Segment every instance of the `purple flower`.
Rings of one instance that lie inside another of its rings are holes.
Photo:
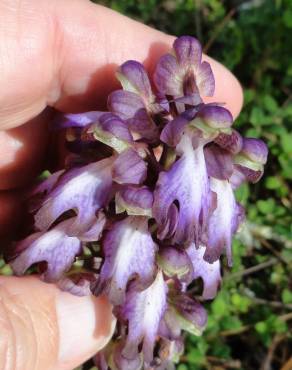
[[[156,86],[160,93],[174,97],[191,96],[193,105],[198,104],[202,102],[201,96],[212,96],[215,88],[215,83],[213,74],[211,70],[210,64],[206,62],[202,62],[202,51],[201,46],[197,40],[188,36],[183,36],[174,41],[173,47],[174,55],[170,54],[162,56],[157,65],[154,75],[154,81]]]
[[[143,66],[139,63],[135,61],[128,61],[121,66],[117,72],[117,76],[121,83],[124,90],[115,91],[109,96],[108,103],[109,109],[127,122],[131,130],[146,139],[152,141],[157,138],[158,131],[157,127],[153,120],[153,115],[161,111],[162,107],[157,104],[155,95],[153,94],[148,76]]]
[[[219,259],[212,263],[205,261],[203,257],[205,253],[206,247],[202,246],[198,248],[193,244],[186,251],[192,263],[193,269],[193,279],[202,278],[203,282],[203,291],[202,296],[204,300],[213,299],[216,295],[221,283],[220,263]]]
[[[91,163],[85,167],[71,169],[59,178],[57,184],[45,199],[42,206],[35,216],[35,221],[36,227],[40,230],[47,230],[61,215],[70,210],[75,210],[77,213],[77,219],[71,227],[77,235],[88,230],[96,222],[96,212],[105,206],[109,200],[111,194],[112,178],[112,165],[115,158],[111,157],[98,162]]]
[[[138,217],[132,216],[114,224],[114,226],[107,234],[104,241],[104,250],[105,260],[100,274],[99,289],[107,293],[111,301],[115,304],[119,304],[123,303],[127,284],[129,280],[137,276],[138,280],[142,287],[150,283],[153,278],[155,270],[155,265],[154,265],[156,246],[151,236],[148,231],[147,217]]]
[[[163,278],[163,273],[159,271],[153,283],[146,289],[138,293],[135,289],[130,290],[127,295],[125,304],[122,309],[122,317],[129,322],[129,331],[125,347],[122,353],[126,358],[131,359],[135,358],[139,352],[138,347],[142,342],[142,351],[144,355],[144,360],[148,363],[152,362],[155,339],[158,332],[160,321],[162,318],[166,308],[166,304],[167,286]]]
[[[126,211],[128,215],[147,216],[151,217],[152,215],[153,195],[151,191],[146,186],[138,187],[130,186],[126,186],[116,193],[115,204],[116,202],[116,213],[118,214]]]
[[[197,335],[201,335],[207,323],[207,314],[205,310],[201,304],[193,299],[185,293],[177,293],[170,296],[169,300],[170,302],[164,316],[162,324],[160,328],[169,339],[177,339],[181,336],[181,331],[184,330],[192,334]]]
[[[53,174],[30,192],[30,211],[34,216],[34,233],[15,245],[10,257],[11,265],[15,274],[20,275],[36,264],[44,280],[56,282],[61,289],[76,295],[105,294],[113,305],[113,312],[118,321],[112,340],[93,360],[101,370],[140,370],[144,368],[156,370],[174,370],[173,362],[177,362],[183,350],[183,330],[195,335],[201,335],[207,323],[207,314],[202,304],[190,294],[199,288],[198,279],[203,281],[201,301],[214,299],[221,285],[221,255],[226,254],[229,266],[232,262],[232,239],[244,217],[244,209],[235,199],[234,190],[244,182],[256,182],[262,176],[268,153],[266,145],[259,139],[245,138],[232,127],[234,117],[222,104],[204,104],[203,97],[213,95],[215,87],[214,77],[209,64],[202,61],[202,50],[198,40],[184,35],[174,41],[172,52],[161,57],[153,73],[154,89],[143,65],[135,61],[127,61],[119,67],[117,73],[122,89],[112,92],[108,98],[108,112],[91,111],[85,113],[58,115],[54,121],[54,127],[66,129],[66,147],[71,153],[67,156],[64,169]]]
[[[11,263],[11,267],[16,275],[21,275],[31,266],[36,263],[46,262],[46,270],[43,274],[44,279],[49,282],[56,281],[61,278],[64,273],[69,270],[77,255],[81,252],[81,243],[78,238],[69,236],[67,234],[67,229],[72,225],[72,218],[59,224],[54,228],[47,232],[39,232],[35,233],[18,243],[16,247],[16,254],[18,249],[20,253]]]

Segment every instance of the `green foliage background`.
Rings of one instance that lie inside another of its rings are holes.
[[[247,370],[292,369],[292,362],[288,363],[292,350],[292,338],[289,328],[292,318],[291,268],[292,259],[291,223],[291,193],[289,183],[292,179],[292,0],[282,0],[222,1],[218,0],[110,0],[106,1],[96,1],[166,32],[179,36],[184,34],[193,35],[200,39],[209,55],[215,58],[232,70],[244,87],[245,101],[242,112],[236,123],[237,128],[246,135],[263,138],[271,149],[265,175],[258,185],[245,186],[238,191],[237,197],[247,208],[247,222],[234,242],[234,268],[225,270],[222,290],[214,301],[208,305],[209,315],[208,327],[202,337],[188,337],[187,341],[186,352],[177,366],[178,370],[221,369],[243,369]]]

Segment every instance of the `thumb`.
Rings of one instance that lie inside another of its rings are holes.
[[[0,368],[12,370],[70,370],[78,366],[106,345],[112,334],[115,323],[111,311],[111,307],[104,297],[77,297],[61,291],[55,285],[43,283],[36,277],[7,277],[1,276],[0,282]]]

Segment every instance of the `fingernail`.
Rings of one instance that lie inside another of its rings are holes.
[[[57,315],[59,330],[59,346],[58,369],[68,370],[78,366],[92,356],[107,344],[113,332],[115,325],[115,320],[112,314],[112,308],[104,296],[96,298],[92,296],[78,297],[68,293],[60,292],[57,297]]]

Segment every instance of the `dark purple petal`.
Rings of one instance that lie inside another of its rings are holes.
[[[165,143],[170,146],[175,147],[177,146],[181,139],[185,129],[189,123],[189,118],[185,111],[184,113],[178,116],[168,123],[163,129],[160,136],[161,141]]]
[[[75,256],[81,252],[81,242],[75,237],[71,237],[67,235],[67,229],[72,223],[72,218],[59,224],[54,228],[49,231],[41,233],[41,232],[34,234],[20,242],[16,249],[22,251],[19,256],[14,259],[11,263],[11,267],[16,275],[22,275],[31,266],[36,263],[43,262],[47,262],[47,266],[46,270],[43,274],[44,279],[49,282],[56,281],[61,278],[64,273],[69,270],[75,259]]]
[[[267,162],[268,150],[267,146],[266,145],[262,140],[253,138],[244,138],[243,141],[243,146],[241,152],[241,154],[245,156],[250,160],[254,162],[264,164]]]
[[[138,94],[143,100],[146,104],[152,102],[154,97],[153,96],[149,79],[146,71],[143,65],[136,61],[130,60],[121,65],[118,70],[117,76],[122,85],[124,90],[132,92]]]
[[[58,282],[58,287],[63,291],[65,291],[77,296],[84,296],[91,295],[90,285],[96,280],[96,278],[93,274],[87,273],[73,273],[69,275],[69,276],[61,278]]]
[[[244,177],[244,180],[242,181],[247,181],[253,183],[255,183],[259,181],[263,175],[263,166],[262,169],[257,170],[250,168],[249,169],[246,165],[242,166],[237,164],[238,165],[235,165],[237,171],[241,173]]]
[[[195,117],[191,124],[199,128],[201,127],[200,125],[208,126],[209,128],[218,130],[219,129],[223,129],[230,128],[233,122],[233,118],[230,112],[225,108],[221,106],[209,105],[203,105],[198,112]]]
[[[141,97],[134,93],[127,91],[119,90],[112,93],[109,98],[108,103],[110,109],[120,117],[126,121],[132,131],[139,134],[143,138],[150,140],[156,139],[158,134],[158,130],[151,116],[156,111],[155,104],[153,104],[146,106],[143,101]]]
[[[187,254],[184,250],[172,247],[161,247],[157,256],[157,262],[159,266],[163,271],[166,276],[171,277],[176,277],[183,282],[190,283],[192,279],[193,273],[193,267],[192,262]]]
[[[208,230],[208,240],[204,257],[207,262],[212,263],[218,260],[225,249],[229,266],[232,264],[232,253],[231,246],[234,226],[237,222],[237,210],[236,203],[231,184],[227,181],[218,180],[212,177],[210,182],[211,190],[217,194],[217,207],[211,215],[209,219]]]
[[[170,206],[177,201],[179,212],[177,226],[173,238],[173,242],[182,245],[190,243],[194,240],[198,240],[201,226],[200,221],[204,224],[206,215],[208,211],[210,198],[209,183],[204,156],[203,147],[198,147],[194,151],[191,140],[188,136],[184,135],[180,145],[184,155],[172,165],[169,171],[160,173],[154,194],[153,214],[159,226],[163,228],[166,225]]]
[[[174,51],[178,62],[181,67],[193,65],[196,66],[200,64],[202,56],[202,51],[201,46],[198,40],[192,37],[188,36],[181,36],[174,41],[173,46]]]
[[[248,138],[243,138],[243,145],[242,149],[234,158],[236,173],[234,174],[233,183],[235,186],[240,183],[239,179],[240,177],[239,172],[244,176],[246,180],[250,182],[255,183],[262,177],[264,169],[264,165],[267,161],[268,151],[266,144],[262,141],[258,139]]]
[[[90,128],[89,132],[93,133],[95,138],[105,144],[110,146],[114,149],[119,153],[120,153],[127,149],[131,146],[133,142],[133,138],[130,132],[127,124],[117,116],[111,113],[105,113],[100,117],[99,121],[93,124]]]
[[[211,263],[206,262],[203,258],[206,248],[202,246],[197,249],[193,243],[186,251],[190,258],[192,262],[193,266],[193,279],[202,278],[203,282],[203,290],[202,297],[206,300],[213,299],[216,295],[221,283],[220,260],[218,260],[211,264]]]
[[[139,155],[134,149],[128,149],[119,155],[115,161],[113,165],[112,175],[114,181],[120,184],[140,184],[146,179],[147,173],[147,164]]]
[[[125,305],[123,306],[122,313],[124,319],[128,320],[128,334],[126,344],[122,354],[127,358],[131,359],[136,357],[138,352],[138,348],[141,342],[142,344],[142,351],[144,355],[144,360],[149,364],[153,358],[153,352],[156,336],[158,332],[160,321],[166,309],[166,304],[167,286],[163,278],[163,274],[159,271],[152,285],[140,292],[131,289],[127,294]]]
[[[97,122],[101,115],[105,113],[106,112],[95,111],[91,111],[89,112],[73,114],[58,114],[54,120],[53,124],[55,128],[63,128],[78,127],[82,127],[80,128],[86,127],[95,122]]]
[[[131,118],[141,109],[145,109],[145,106],[140,96],[135,93],[128,91],[118,90],[111,93],[108,99],[108,106],[111,111],[119,116],[122,120],[127,120]]]
[[[233,128],[231,134],[227,134],[220,132],[218,136],[214,140],[217,145],[233,154],[235,154],[239,153],[242,148],[243,143],[243,139],[239,132],[235,131]]]
[[[96,211],[105,206],[107,203],[111,194],[112,184],[112,178],[111,173],[114,156],[97,162],[91,163],[89,165],[79,168],[75,168],[68,171],[59,179],[58,184],[47,196],[42,206],[35,216],[35,223],[37,228],[41,230],[46,230],[60,216],[67,211],[72,210],[77,210],[77,219],[72,227],[77,235],[88,230],[88,229],[94,222],[96,218],[95,215]]]
[[[128,215],[148,216],[151,217],[152,215],[153,195],[151,191],[145,186],[139,188],[131,186],[127,186],[118,192],[117,191],[115,200],[116,204],[116,213],[121,213],[126,211]]]
[[[157,235],[160,240],[167,239],[171,238],[174,234],[176,230],[178,222],[178,218],[179,214],[177,206],[173,203],[174,204],[171,204],[168,211],[166,220],[164,224],[159,225]]]
[[[138,110],[132,118],[128,120],[128,123],[131,130],[136,133],[143,139],[143,138],[150,141],[157,141],[159,134],[158,129],[148,112],[143,108]]]
[[[190,297],[184,293],[179,293],[170,299],[170,303],[163,320],[171,335],[172,339],[180,338],[181,330],[185,330],[190,333],[197,336],[201,335],[207,323],[207,314],[204,308],[201,304]]]
[[[100,290],[105,290],[113,304],[121,304],[124,300],[125,291],[128,281],[133,277],[138,276],[140,284],[146,285],[150,283],[153,278],[155,265],[155,256],[156,246],[151,236],[148,231],[148,223],[146,217],[140,217],[130,216],[122,221],[115,223],[112,229],[107,234],[103,243],[103,247],[105,259],[100,275]]]
[[[209,63],[205,62],[201,63],[202,51],[199,42],[194,38],[188,36],[184,36],[175,40],[173,47],[175,55],[167,54],[161,57],[156,67],[153,78],[158,91],[163,94],[172,96],[176,98],[190,95],[194,99],[196,100],[196,104],[201,103],[200,95],[211,96],[213,95],[215,87],[214,77],[211,69]]]
[[[230,178],[233,172],[233,163],[231,154],[225,150],[221,148],[215,144],[210,145],[205,147],[204,152],[206,163],[208,175],[215,178],[222,180],[226,180]]]
[[[153,77],[156,86],[159,92],[166,95],[176,96],[183,96],[183,77],[181,74],[180,68],[175,56],[170,54],[166,54],[161,57],[156,67]]]

